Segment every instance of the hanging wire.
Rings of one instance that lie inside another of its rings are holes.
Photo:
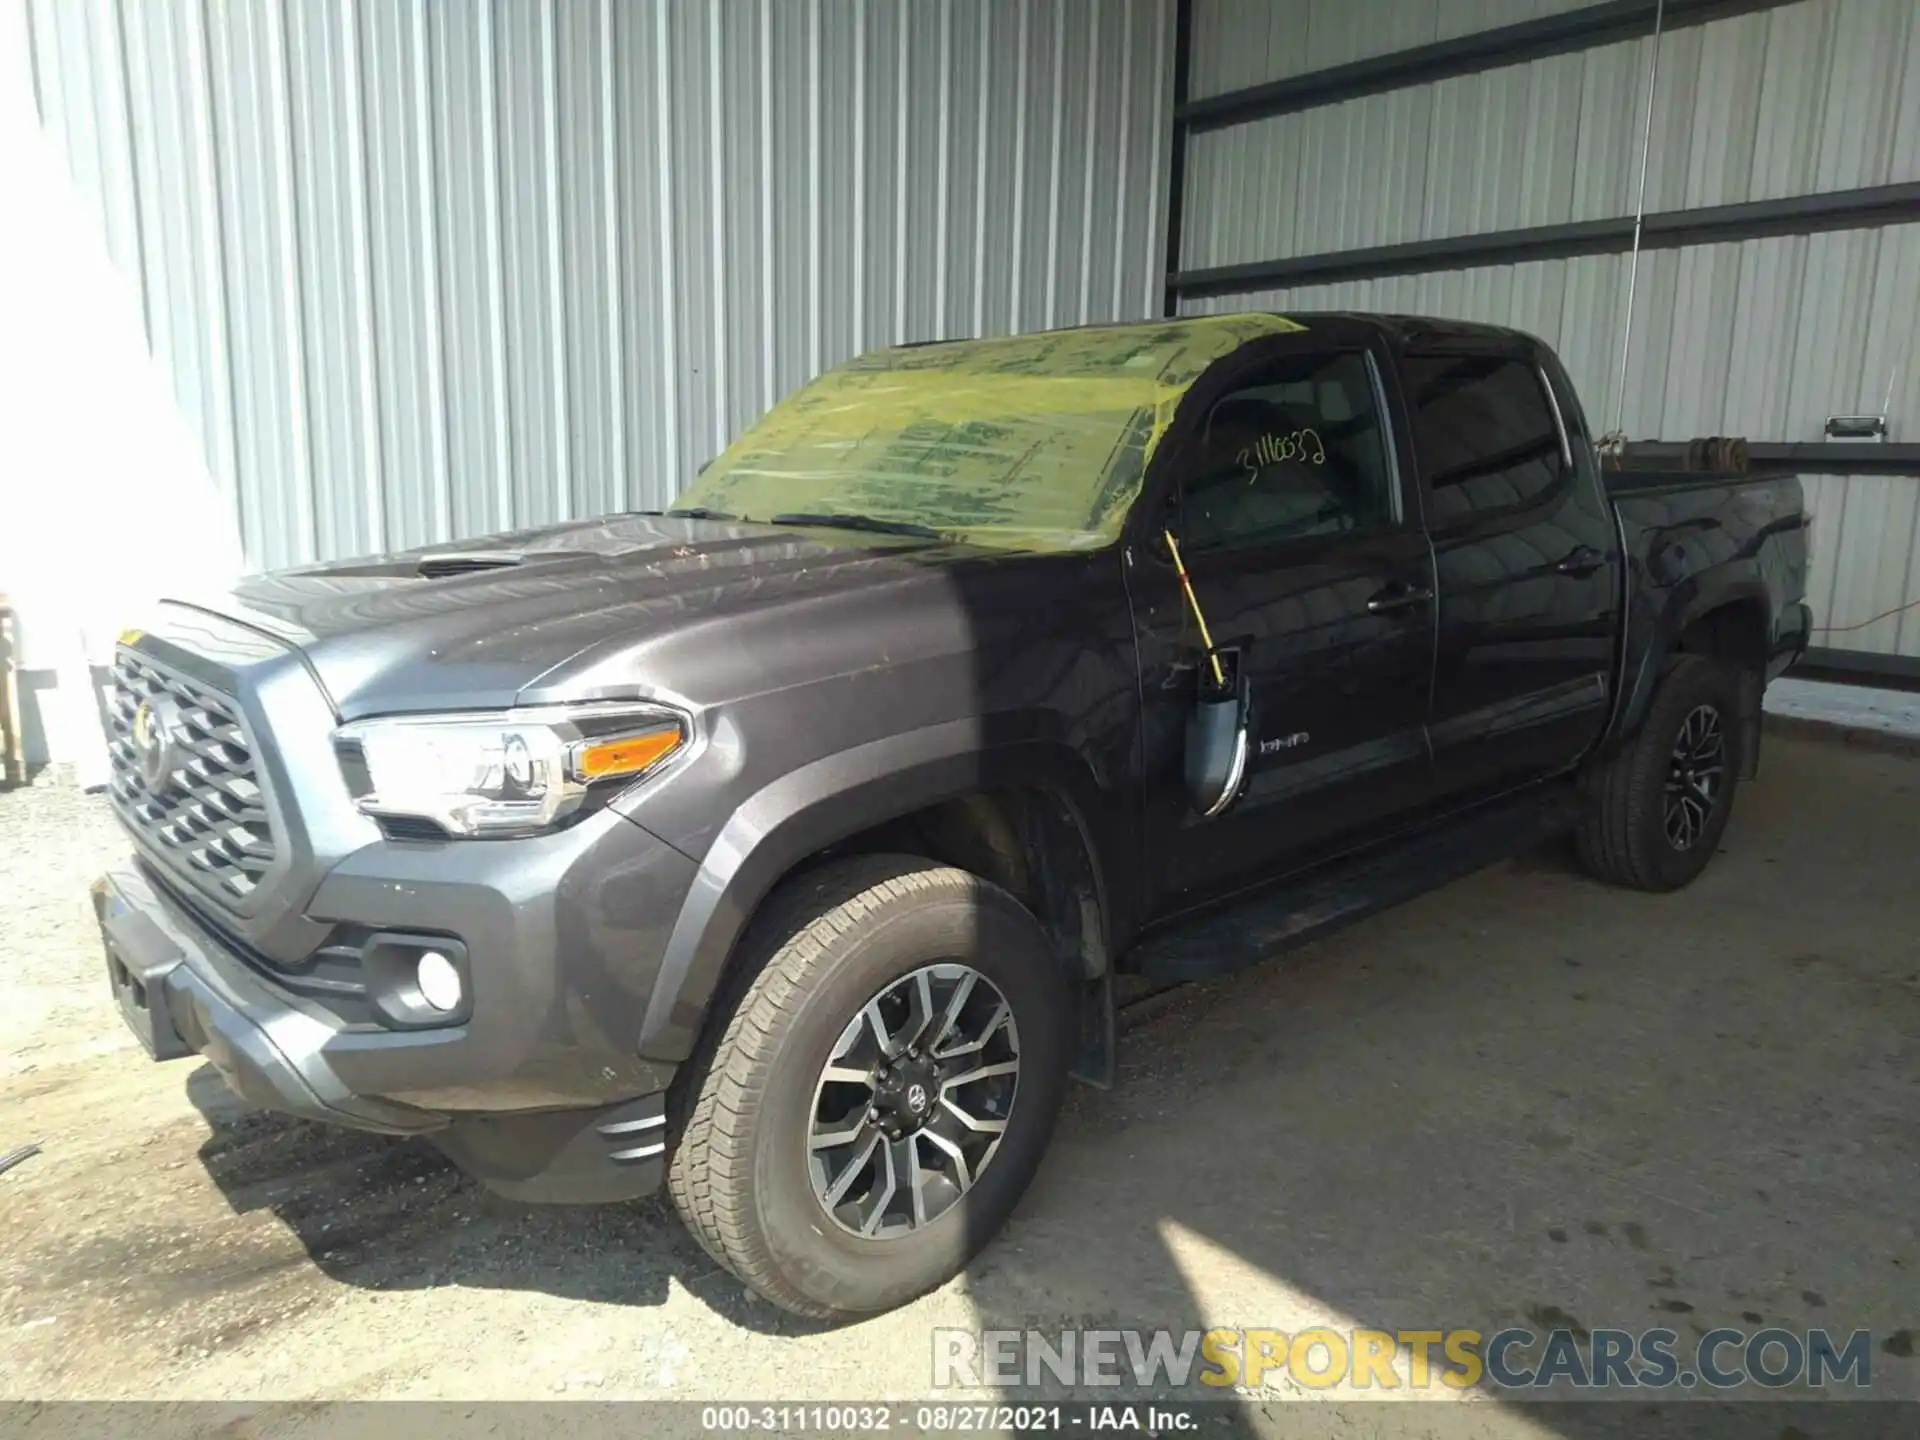
[[[1657,0],[1652,35],[1653,46],[1649,69],[1647,98],[1644,116],[1628,284],[1617,381],[1613,430],[1602,440],[1624,448],[1624,410],[1638,266],[1644,221],[1652,126],[1657,84],[1665,0]]]

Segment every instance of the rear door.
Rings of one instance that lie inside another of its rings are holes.
[[[1194,814],[1182,787],[1182,726],[1193,702],[1201,650],[1195,623],[1159,539],[1135,549],[1128,577],[1140,654],[1149,755],[1148,867],[1161,882],[1163,907],[1181,908],[1368,841],[1409,811],[1431,783],[1423,726],[1434,640],[1431,555],[1403,481],[1402,458],[1385,421],[1384,352],[1301,337],[1268,344],[1262,359],[1213,400],[1197,435],[1171,457],[1176,493],[1168,513],[1216,645],[1237,648],[1253,694],[1248,777],[1238,802],[1216,819]]]
[[[1456,341],[1409,348],[1401,367],[1437,574],[1437,645],[1428,724],[1441,803],[1464,803],[1567,768],[1598,738],[1607,720],[1621,585],[1615,526],[1597,483],[1591,447],[1570,391],[1554,383],[1538,357],[1513,343]]]

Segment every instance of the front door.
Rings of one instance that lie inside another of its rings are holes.
[[[1429,758],[1423,730],[1434,643],[1432,554],[1401,484],[1399,459],[1384,423],[1380,358],[1368,349],[1329,349],[1304,336],[1272,344],[1264,359],[1213,401],[1196,437],[1170,459],[1176,489],[1166,511],[1216,646],[1235,650],[1252,695],[1248,776],[1236,803],[1213,819],[1196,814],[1184,791],[1181,741],[1204,655],[1196,623],[1159,537],[1131,552],[1129,584],[1141,660],[1148,770],[1147,873],[1158,878],[1157,910],[1181,910],[1375,839],[1429,793]]]

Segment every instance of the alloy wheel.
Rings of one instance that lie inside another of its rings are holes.
[[[1677,851],[1688,851],[1701,841],[1723,790],[1726,756],[1725,732],[1719,710],[1711,704],[1696,705],[1683,722],[1670,757],[1664,797],[1664,827],[1669,844]]]
[[[815,1086],[808,1146],[808,1165],[815,1195],[838,1226],[857,1236],[882,1240],[910,1234],[936,1219],[971,1189],[994,1158],[1015,1104],[1020,1068],[1018,1031],[1009,1004],[996,985],[968,965],[951,962],[926,965],[890,983],[862,1007],[842,1030]]]

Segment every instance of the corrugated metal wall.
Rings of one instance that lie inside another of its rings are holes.
[[[96,206],[116,262],[141,280],[147,331],[238,515],[249,560],[260,567],[416,544],[668,500],[697,465],[783,393],[824,366],[875,344],[1153,314],[1159,306],[1172,38],[1172,0],[26,0],[35,85],[43,121]]]
[[[1196,99],[1579,8],[1595,0],[1347,0],[1333,5],[1320,0],[1194,0],[1189,80],[1190,96]]]
[[[1652,41],[1643,39],[1427,84],[1197,135],[1188,150],[1183,268],[1199,268],[1633,213]],[[1920,8],[1910,0],[1805,0],[1797,4],[1669,33],[1661,41],[1646,200],[1650,213],[1920,179]],[[1235,9],[1258,31],[1281,12],[1351,14],[1346,1],[1298,0],[1294,4]],[[1487,23],[1504,23],[1515,5],[1485,4]],[[1258,54],[1264,41],[1250,40],[1235,53]]]
[[[1201,134],[1189,148],[1182,268],[1198,268],[1633,213],[1652,42],[1611,45]],[[1920,441],[1920,224],[1642,254],[1622,422],[1629,435],[1672,438],[1733,433],[1765,440],[1817,440],[1830,413],[1889,413],[1893,439]],[[1650,212],[1920,180],[1920,6],[1909,0],[1810,0],[1671,33],[1661,39],[1646,200]],[[1510,324],[1539,333],[1560,348],[1600,429],[1614,424],[1629,259],[1607,256],[1397,277],[1186,302],[1189,310],[1350,308],[1396,310]],[[1195,8],[1195,94],[1216,92],[1573,7],[1563,0],[1237,3],[1203,0]],[[1920,595],[1920,481],[1907,477],[1814,477],[1808,487],[1816,518],[1813,600],[1821,626],[1847,627]],[[1816,639],[1840,647],[1920,656],[1920,611],[1834,632]]]

